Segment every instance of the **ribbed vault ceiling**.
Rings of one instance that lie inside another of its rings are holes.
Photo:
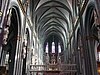
[[[69,35],[68,32],[70,31],[72,24],[71,26],[72,22],[72,6],[71,8],[72,1],[70,0],[34,0],[34,15],[35,29],[41,39],[41,37],[45,39],[46,39],[51,35],[57,35],[61,38],[62,38],[61,40],[65,41],[65,40],[68,36]]]

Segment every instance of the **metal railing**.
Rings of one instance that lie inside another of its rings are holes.
[[[44,73],[47,72],[45,73],[52,72],[56,73],[57,72],[62,74],[63,73],[76,73],[77,72],[76,65],[77,64],[50,64],[46,65],[30,65],[30,73],[33,75],[35,74],[32,74],[37,72],[38,73]]]

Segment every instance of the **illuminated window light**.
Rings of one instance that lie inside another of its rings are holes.
[[[47,54],[48,52],[48,44],[47,42],[46,48],[45,52],[46,51]]]
[[[55,44],[56,43],[52,42],[52,53],[55,53]]]
[[[58,52],[61,53],[61,46],[59,42],[58,47]]]

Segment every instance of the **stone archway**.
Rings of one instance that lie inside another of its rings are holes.
[[[86,58],[85,61],[85,65],[88,65],[88,69],[86,66],[86,73],[92,75],[97,75],[97,67],[96,66],[97,62],[96,64],[95,51],[95,42],[98,41],[98,33],[97,26],[95,18],[97,17],[95,6],[93,3],[90,3],[88,6],[86,13],[85,20],[85,34],[84,34],[86,42],[85,40],[85,49],[84,47],[85,51]]]
[[[13,75],[14,68],[15,60],[16,53],[18,49],[18,43],[19,39],[18,35],[20,34],[19,29],[20,31],[19,26],[19,19],[20,21],[18,11],[16,7],[13,7],[9,9],[9,12],[7,16],[7,20],[4,27],[4,31],[3,34],[4,32],[3,40],[2,51],[1,64],[2,66],[6,66],[7,70],[7,72],[9,75]]]

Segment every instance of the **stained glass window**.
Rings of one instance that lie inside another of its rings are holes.
[[[52,53],[55,53],[55,44],[56,43],[52,42]]]
[[[61,46],[59,42],[58,45],[58,52],[61,53]]]
[[[48,42],[46,46],[45,52],[48,53]]]

